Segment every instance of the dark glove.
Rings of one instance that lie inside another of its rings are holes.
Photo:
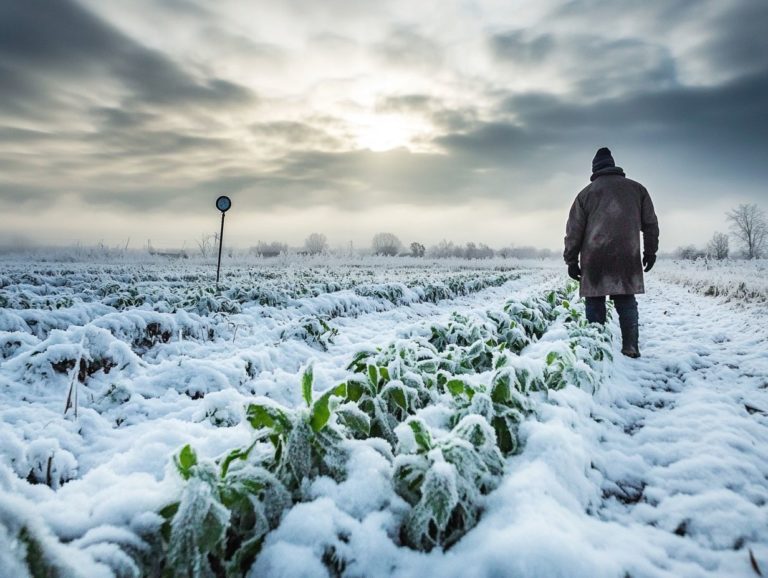
[[[656,257],[655,253],[650,255],[644,255],[642,261],[644,268],[644,272],[650,272],[656,261]]]
[[[576,280],[580,280],[581,274],[581,270],[578,263],[569,263],[568,266],[568,274],[572,279]]]

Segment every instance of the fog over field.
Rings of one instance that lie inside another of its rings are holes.
[[[598,146],[609,146],[629,177],[644,182],[653,196],[662,226],[661,251],[687,243],[703,244],[715,230],[725,230],[724,211],[741,202],[765,204],[768,149],[767,3],[757,0],[655,1],[631,4],[601,0],[364,2],[349,0],[266,2],[40,0],[0,5],[0,209],[3,234],[46,243],[143,243],[150,237],[157,246],[179,246],[217,228],[211,201],[221,192],[233,197],[229,241],[247,247],[260,239],[299,244],[311,230],[325,232],[332,244],[367,244],[375,231],[391,230],[405,241],[473,240],[499,247],[513,243],[559,248],[569,202],[588,181],[591,158]]]

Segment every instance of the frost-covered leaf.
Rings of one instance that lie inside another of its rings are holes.
[[[176,457],[175,455],[175,463],[178,471],[185,480],[189,479],[191,475],[191,470],[197,463],[197,457],[195,452],[188,443],[182,449]]]
[[[451,515],[459,500],[456,484],[456,472],[454,466],[445,462],[437,462],[427,471],[422,488],[422,495],[420,500],[408,515],[404,526],[406,541],[411,546],[428,551],[442,542]]]
[[[209,554],[217,556],[221,550],[229,522],[229,512],[219,501],[210,484],[196,477],[191,477],[183,490],[178,510],[171,523],[171,532],[168,553],[168,567],[175,575],[193,578],[213,578],[215,574],[209,562]]]
[[[310,363],[307,367],[303,373],[301,381],[302,385],[302,394],[307,407],[311,407],[312,403],[312,395],[313,373],[313,367]]]
[[[504,368],[498,372],[494,377],[491,392],[491,398],[493,402],[502,404],[507,403],[512,399],[512,390],[511,383],[513,382],[515,373],[513,368]]]
[[[519,446],[517,438],[517,422],[508,415],[498,415],[492,418],[492,425],[496,434],[497,444],[503,455],[508,455],[517,451]]]
[[[365,438],[370,434],[371,424],[369,416],[364,412],[358,408],[356,404],[350,402],[340,407],[336,410],[336,414],[340,423],[348,428],[361,437]]]
[[[454,396],[462,395],[465,391],[465,384],[462,380],[456,379],[452,379],[447,381],[445,385],[447,391],[448,391]]]
[[[254,429],[260,429],[265,427],[274,429],[279,432],[290,430],[291,422],[287,412],[283,409],[278,407],[271,402],[268,403],[252,403],[247,407],[246,414],[248,420]]]
[[[400,382],[393,381],[387,384],[381,392],[381,396],[387,399],[391,399],[393,403],[403,411],[407,413],[409,405],[404,385]]]
[[[369,380],[372,385],[374,389],[378,390],[378,368],[374,365],[368,365],[368,368],[367,368]]]
[[[367,401],[372,411],[373,416],[371,422],[372,427],[371,434],[385,439],[394,447],[397,442],[397,438],[394,432],[397,422],[388,410],[386,401],[378,395],[374,398]]]
[[[433,446],[431,435],[426,425],[420,419],[410,419],[407,424],[413,432],[416,442],[422,451],[429,451]]]
[[[222,462],[221,467],[220,475],[223,479],[227,474],[229,467],[234,460],[244,460],[248,458],[251,452],[258,442],[260,440],[256,439],[251,445],[246,448],[238,448],[229,452]]]
[[[363,395],[367,392],[367,388],[360,382],[356,380],[352,379],[347,382],[347,398],[349,401],[356,402],[360,400]]]
[[[549,366],[553,364],[558,358],[559,356],[557,352],[556,351],[552,351],[547,354],[546,359],[546,364]]]
[[[312,467],[312,451],[311,447],[312,429],[309,424],[304,419],[299,419],[289,434],[282,458],[285,468],[297,486],[300,484],[304,478],[308,476]]]
[[[347,396],[347,383],[342,383],[326,391],[316,400],[312,406],[310,417],[310,421],[312,428],[315,432],[319,432],[327,423],[330,417],[331,410],[329,405],[332,396],[343,397]]]

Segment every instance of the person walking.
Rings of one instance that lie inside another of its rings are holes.
[[[643,185],[626,177],[622,168],[616,166],[610,150],[604,147],[598,150],[592,162],[591,182],[577,196],[571,207],[566,227],[564,258],[570,277],[580,281],[580,296],[585,298],[587,321],[604,324],[606,320],[605,297],[610,296],[618,311],[622,337],[622,354],[632,358],[640,357],[637,301],[634,295],[644,293],[643,272],[650,271],[656,260],[659,232],[658,221],[649,193]],[[641,260],[640,249],[640,231],[643,235],[643,254]]]

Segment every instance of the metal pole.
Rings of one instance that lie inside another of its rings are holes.
[[[218,291],[219,280],[220,276],[220,271],[222,251],[223,243],[223,238],[224,224],[225,212],[222,211],[221,216],[221,226],[219,240],[218,262],[217,266],[216,287]]]

